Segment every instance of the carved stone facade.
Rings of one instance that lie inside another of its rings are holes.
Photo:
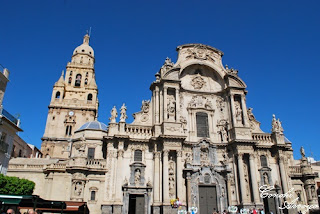
[[[151,99],[142,101],[141,111],[134,114],[134,120],[130,125],[126,121],[126,105],[114,107],[110,113],[110,121],[108,126],[94,120],[97,109],[93,105],[90,111],[80,105],[75,115],[65,115],[69,110],[56,106],[65,104],[68,99],[63,97],[57,102],[55,97],[49,107],[47,127],[55,127],[50,124],[75,123],[75,131],[65,143],[64,151],[49,153],[62,143],[49,137],[44,140],[43,148],[51,158],[37,168],[22,164],[12,164],[9,170],[10,175],[23,176],[36,181],[36,194],[48,199],[71,200],[88,202],[90,213],[140,213],[177,213],[178,205],[180,210],[195,209],[201,214],[227,210],[229,205],[241,208],[264,207],[266,212],[280,213],[276,206],[284,201],[261,200],[258,187],[274,185],[276,193],[284,193],[294,187],[301,196],[301,204],[316,204],[314,180],[315,175],[303,158],[300,165],[295,165],[291,143],[284,137],[280,119],[272,118],[272,133],[263,132],[251,109],[246,107],[246,84],[239,78],[237,70],[226,68],[222,65],[222,52],[210,46],[199,44],[188,44],[177,47],[178,59],[174,64],[168,57],[150,87],[152,94]],[[79,127],[79,118],[85,117],[91,110],[91,121]],[[93,63],[87,65],[89,72],[88,82],[93,81]],[[68,77],[64,82],[63,78],[54,88],[54,95],[58,89],[58,85],[68,85]],[[63,138],[66,132],[52,131],[57,139]],[[70,65],[83,66],[75,58]],[[63,114],[53,122],[52,115]],[[66,189],[55,188],[59,185],[65,185]],[[90,93],[85,86],[82,93]],[[29,170],[29,175],[24,175],[25,170]],[[67,67],[68,75],[71,68]]]

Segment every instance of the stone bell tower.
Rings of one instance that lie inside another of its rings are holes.
[[[42,141],[41,152],[46,156],[63,159],[68,158],[71,139],[75,131],[81,127],[86,122],[95,120],[98,112],[98,99],[97,97],[98,91],[95,79],[94,63],[95,61],[93,48],[89,44],[90,37],[86,34],[83,39],[83,43],[74,50],[71,60],[66,67],[66,72],[63,71],[59,79],[54,85],[48,113],[46,126]]]

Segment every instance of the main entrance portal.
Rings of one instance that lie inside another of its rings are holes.
[[[129,199],[129,213],[132,214],[143,214],[145,209],[145,203],[144,205],[145,198],[144,200],[144,195],[136,195],[130,194]]]
[[[199,186],[199,210],[201,214],[212,214],[214,210],[218,211],[217,201],[217,197],[216,186]]]

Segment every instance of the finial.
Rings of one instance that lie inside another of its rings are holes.
[[[88,44],[89,46],[89,42],[90,36],[88,34],[88,33],[84,36],[83,43],[84,44]]]
[[[65,75],[64,74],[64,70],[62,70],[61,76]]]

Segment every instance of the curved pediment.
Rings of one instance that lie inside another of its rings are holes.
[[[229,75],[225,77],[226,82],[228,87],[238,88],[242,88],[243,89],[247,87],[243,80],[242,80],[237,76],[233,75]]]

